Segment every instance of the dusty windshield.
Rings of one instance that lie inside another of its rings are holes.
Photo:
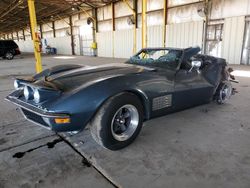
[[[144,49],[132,57],[130,59],[128,63],[140,65],[149,66],[163,67],[166,68],[176,69],[179,63],[179,61],[182,55],[182,51],[181,50],[171,49]]]

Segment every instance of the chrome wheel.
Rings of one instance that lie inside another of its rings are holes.
[[[223,104],[224,103],[231,97],[232,93],[232,85],[228,83],[224,83],[226,84],[223,84],[219,92],[219,96],[218,100],[217,100],[219,104]]]
[[[133,135],[137,128],[139,123],[139,114],[137,108],[134,106],[129,104],[123,106],[119,109],[117,111],[113,117],[111,124],[111,131],[114,138],[119,141],[123,141],[127,140]]]

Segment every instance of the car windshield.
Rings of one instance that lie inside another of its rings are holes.
[[[146,66],[153,66],[166,68],[175,69],[178,67],[179,61],[182,56],[182,51],[177,49],[143,49],[138,53],[130,58],[128,62],[128,63],[133,64],[141,65]]]

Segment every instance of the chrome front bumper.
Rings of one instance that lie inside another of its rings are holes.
[[[47,129],[48,129],[56,131],[63,131],[62,128],[66,128],[64,127],[69,125],[70,124],[60,125],[56,124],[54,120],[56,119],[54,118],[70,118],[70,116],[69,114],[57,113],[49,111],[46,110],[35,106],[19,99],[15,95],[11,94],[5,98],[6,100],[11,102],[21,108],[23,114],[26,119]]]

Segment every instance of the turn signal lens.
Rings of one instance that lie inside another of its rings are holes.
[[[55,118],[55,123],[60,124],[70,123],[70,118]]]

